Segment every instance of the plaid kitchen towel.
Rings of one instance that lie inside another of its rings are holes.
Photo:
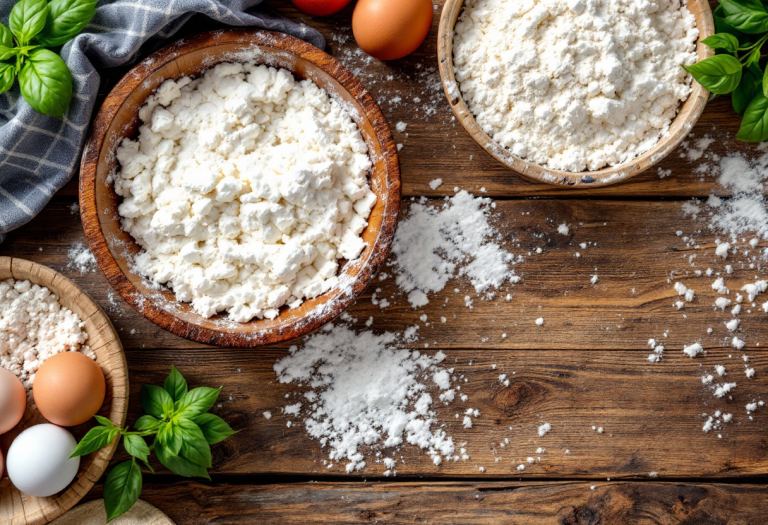
[[[98,69],[121,65],[137,60],[141,46],[157,44],[173,35],[193,15],[199,13],[224,24],[235,26],[248,26],[284,32],[303,39],[323,49],[326,41],[319,32],[307,26],[251,9],[263,0],[108,0],[100,3],[93,19],[83,32],[63,47],[61,54],[71,71],[74,79],[74,95],[68,111],[62,120],[36,113],[23,99],[16,84],[12,90],[0,96],[0,243],[6,233],[24,224],[40,212],[56,191],[62,187],[76,170],[86,137],[100,82]],[[15,0],[0,0],[0,21],[7,25],[9,14]]]

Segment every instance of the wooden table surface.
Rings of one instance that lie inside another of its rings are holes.
[[[455,443],[466,443],[471,459],[434,465],[422,451],[403,446],[396,478],[383,478],[384,467],[375,464],[349,475],[321,464],[327,454],[298,424],[289,428],[281,409],[294,386],[277,383],[272,365],[287,352],[287,345],[255,350],[217,349],[186,341],[161,330],[123,303],[97,270],[81,273],[69,265],[68,250],[85,241],[77,211],[77,178],[60,191],[42,213],[0,245],[0,254],[29,259],[52,267],[75,281],[104,308],[121,334],[129,366],[131,387],[130,422],[141,414],[138,390],[143,383],[160,384],[174,363],[193,385],[223,385],[222,402],[217,412],[241,433],[213,448],[212,482],[184,480],[165,471],[146,476],[142,497],[180,523],[434,522],[453,523],[722,523],[768,523],[768,413],[762,408],[749,417],[743,407],[754,399],[768,398],[768,316],[745,318],[740,336],[748,342],[742,353],[731,350],[721,331],[706,337],[706,328],[729,319],[728,313],[713,312],[712,279],[694,277],[694,269],[723,269],[725,262],[714,257],[715,236],[681,214],[683,202],[717,190],[716,180],[693,172],[696,165],[675,152],[659,166],[672,173],[662,178],[656,168],[623,185],[594,190],[569,191],[529,182],[506,170],[477,147],[454,119],[442,92],[436,61],[436,29],[440,3],[428,41],[413,57],[387,64],[370,59],[356,47],[350,28],[351,8],[325,20],[306,17],[281,0],[270,6],[323,32],[331,52],[364,82],[390,121],[400,152],[405,200],[418,195],[439,199],[459,188],[493,197],[498,203],[495,225],[529,257],[515,268],[524,280],[512,289],[512,301],[476,301],[472,311],[464,307],[463,295],[473,293],[466,281],[455,281],[416,314],[389,278],[374,285],[349,311],[359,329],[373,315],[375,330],[403,330],[424,313],[433,320],[446,315],[448,322],[422,325],[418,347],[444,350],[457,371],[469,380],[461,387],[471,401],[437,409]],[[716,100],[708,106],[693,136],[711,135],[716,141],[708,150],[719,154],[755,149],[732,139],[738,127],[727,100]],[[730,399],[716,400],[699,378],[716,364],[726,364],[740,386]],[[669,278],[676,273],[695,287],[698,299],[681,312],[671,306],[677,297]],[[702,412],[732,411],[734,420],[720,432],[703,433]],[[647,362],[648,338],[660,338],[668,331],[666,360],[654,365]],[[471,429],[464,429],[453,413],[471,406],[482,412]],[[693,363],[680,349],[700,340],[709,354]],[[541,460],[521,473],[514,468],[541,446],[547,449]],[[383,310],[370,301],[376,287],[393,305]],[[747,354],[756,372],[754,379],[745,379],[740,355]],[[124,71],[103,71],[105,94]],[[212,27],[199,19],[184,29],[188,34]],[[753,280],[757,270],[737,268],[734,277]],[[699,248],[688,246],[677,230],[696,235]],[[547,421],[554,431],[540,439],[534,429]],[[573,226],[568,237],[556,232],[563,221]],[[498,382],[500,372],[511,375],[509,388]],[[407,122],[406,133],[395,132],[394,123]],[[438,177],[444,184],[433,191],[427,184]],[[100,483],[87,499],[101,496]],[[545,317],[543,328],[533,321]]]

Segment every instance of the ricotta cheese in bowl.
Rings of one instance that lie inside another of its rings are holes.
[[[680,65],[691,65],[697,60],[696,43],[699,34],[694,17],[681,0],[465,0],[463,10],[454,28],[453,43],[453,65],[458,86],[467,105],[481,129],[497,143],[517,157],[551,170],[577,172],[621,165],[652,149],[668,131],[682,104],[692,92],[691,78]]]
[[[123,198],[118,209],[123,230],[129,233],[143,250],[132,261],[134,272],[172,289],[178,301],[190,303],[195,312],[208,318],[225,311],[231,320],[242,323],[255,319],[274,319],[283,305],[294,308],[338,285],[339,262],[357,259],[366,245],[361,236],[377,198],[367,181],[372,165],[364,139],[347,110],[311,80],[297,80],[288,70],[252,63],[220,63],[194,80],[188,77],[165,81],[141,108],[138,138],[124,138],[116,152],[119,169],[112,177],[116,193]]]

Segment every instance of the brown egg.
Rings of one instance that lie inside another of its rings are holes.
[[[352,27],[355,38],[361,49],[371,56],[383,60],[393,60],[401,58],[412,53],[423,43],[431,29],[434,9],[431,0],[359,0],[353,12]]]
[[[0,368],[0,434],[8,432],[18,424],[24,415],[26,407],[26,393],[24,387],[19,379],[11,372],[4,368]]]
[[[78,352],[63,352],[47,359],[37,371],[33,385],[33,397],[39,411],[49,422],[61,426],[74,426],[86,422],[96,414],[103,404],[106,390],[106,381],[98,364],[92,359]]]

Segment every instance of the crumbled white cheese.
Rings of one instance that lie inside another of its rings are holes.
[[[338,284],[339,259],[355,260],[366,246],[361,236],[376,198],[366,179],[372,165],[362,135],[347,111],[312,81],[296,81],[289,71],[251,64],[227,63],[217,65],[198,79],[167,80],[139,111],[141,123],[138,140],[125,139],[116,152],[121,167],[114,179],[116,193],[124,198],[119,210],[123,227],[144,250],[135,257],[135,270],[154,281],[171,287],[179,301],[189,302],[197,313],[209,317],[226,310],[233,321],[244,322],[261,317],[274,318],[282,305],[298,306],[304,299],[316,297]]]
[[[570,232],[569,226],[565,223],[563,223],[558,226],[558,232],[562,235],[568,235]]]
[[[687,355],[692,358],[704,352],[703,346],[699,343],[695,343],[692,345],[684,347],[683,352]]]
[[[544,424],[538,427],[538,433],[540,437],[546,436],[545,435],[549,432],[550,432],[552,428],[551,424],[547,423]]]

